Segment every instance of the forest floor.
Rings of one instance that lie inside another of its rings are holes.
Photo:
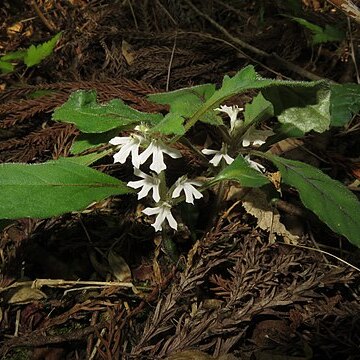
[[[0,238],[1,271],[0,284],[0,358],[7,359],[217,359],[294,360],[317,359],[360,359],[360,274],[354,266],[360,266],[360,252],[345,239],[334,233],[319,221],[299,217],[284,209],[279,211],[290,232],[297,232],[297,241],[270,241],[269,230],[258,228],[256,219],[229,196],[213,225],[195,240],[184,231],[173,238],[179,255],[175,261],[169,256],[146,219],[139,214],[135,196],[114,197],[92,206],[80,213],[72,213],[49,219],[25,219],[3,222]],[[298,2],[264,1],[189,1],[152,0],[104,1],[100,0],[22,1],[5,1],[0,11],[0,50],[2,54],[49,40],[56,32],[63,32],[53,54],[34,68],[18,67],[15,72],[0,76],[0,161],[37,163],[70,155],[70,148],[79,132],[73,125],[51,121],[51,113],[77,89],[95,90],[101,103],[118,97],[138,110],[152,112],[159,110],[145,98],[148,94],[211,82],[220,85],[225,74],[232,75],[251,63],[263,77],[302,80],[329,79],[337,83],[357,82],[356,67],[350,53],[351,46],[358,50],[360,42],[360,28],[324,1],[302,1],[299,16],[320,26],[337,25],[349,35],[342,41],[311,46],[311,33],[289,17]],[[355,117],[350,126],[320,135],[310,134],[300,146],[287,145],[277,150],[290,158],[309,162],[346,185],[355,184],[360,175],[359,117]],[[94,166],[98,170],[124,178],[131,173],[131,165],[118,166],[110,155]],[[134,285],[127,288],[117,285],[118,267],[131,270],[128,280]],[[297,194],[290,190],[284,193],[284,200],[299,207]],[[251,94],[244,94],[239,105],[248,102]],[[31,96],[43,90],[45,96]]]

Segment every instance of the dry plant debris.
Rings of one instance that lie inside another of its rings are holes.
[[[5,358],[62,359],[68,358],[107,359],[210,359],[285,359],[357,359],[359,355],[360,332],[359,273],[341,263],[310,250],[277,242],[270,244],[268,229],[258,228],[253,218],[228,198],[229,209],[220,214],[216,225],[206,231],[194,244],[185,232],[176,239],[182,254],[175,264],[166,256],[132,198],[123,200],[112,199],[93,206],[81,214],[70,214],[47,220],[24,219],[4,225],[0,238],[1,275],[0,280],[0,355]],[[96,90],[100,101],[120,98],[138,110],[149,112],[162,112],[167,108],[145,100],[149,93],[209,82],[219,82],[225,73],[232,74],[248,63],[254,63],[265,76],[290,77],[300,79],[312,77],[329,78],[337,82],[356,82],[356,67],[351,59],[348,39],[339,45],[321,46],[315,54],[303,30],[287,18],[272,15],[286,12],[286,4],[279,1],[246,1],[152,1],[136,0],[117,2],[76,0],[5,2],[0,15],[0,52],[6,53],[51,37],[55,31],[63,30],[62,40],[51,57],[31,71],[21,68],[17,73],[0,76],[0,162],[41,162],[67,155],[78,132],[73,126],[51,121],[51,112],[67,100],[70,93],[79,89]],[[296,151],[295,156],[312,156],[299,148],[314,150],[327,164],[334,165],[334,171],[352,173],[355,165],[343,159],[359,157],[358,118],[350,128],[333,138],[329,134],[323,145],[313,141],[292,147],[285,143],[280,152]],[[345,15],[331,8],[328,1],[303,1],[304,12],[318,25],[346,23]],[[345,247],[338,249],[336,238],[331,237],[331,247],[354,262],[359,264],[359,253]],[[312,234],[316,239],[332,236],[326,229],[315,227]],[[351,23],[353,45],[359,45],[359,27]],[[98,168],[109,173],[118,172],[118,167],[102,163]],[[313,246],[309,236],[304,234],[297,240],[305,246]],[[127,281],[130,269],[134,286],[121,287],[120,280]],[[120,261],[125,271],[117,280],[115,268]],[[41,290],[29,285],[36,279],[43,279]],[[112,250],[118,254],[114,265],[108,260]],[[200,126],[197,136],[201,136],[209,130]],[[130,169],[123,169],[121,175],[125,177]]]

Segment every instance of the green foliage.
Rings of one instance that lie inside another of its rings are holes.
[[[312,32],[312,45],[322,44],[327,42],[342,41],[345,37],[345,33],[341,30],[335,27],[329,25],[325,25],[325,28],[323,28],[306,20],[302,18],[296,17],[290,17],[295,21]]]
[[[117,179],[75,162],[70,159],[60,159],[42,164],[0,164],[0,191],[2,200],[0,204],[0,217],[4,219],[12,219],[28,217],[39,218],[45,218],[62,214],[68,212],[82,210],[95,201],[99,201],[111,195],[118,195],[133,192],[124,183]]]
[[[138,143],[127,142],[129,138],[121,139],[127,145],[118,152],[118,159],[122,164],[130,155],[135,156],[161,135],[161,145],[170,146],[199,121],[215,126],[220,126],[218,133],[224,136],[216,142],[225,153],[228,148],[232,156],[238,155],[230,165],[216,172],[217,167],[209,168],[212,178],[204,188],[222,181],[236,181],[242,186],[267,188],[272,186],[266,176],[252,168],[242,155],[246,150],[243,140],[258,141],[266,138],[256,126],[269,119],[278,121],[274,128],[276,134],[266,141],[265,147],[287,137],[299,137],[310,131],[325,132],[331,125],[340,126],[346,124],[360,109],[360,85],[351,84],[330,86],[326,81],[307,82],[266,79],[257,74],[253,66],[247,66],[232,77],[225,76],[221,87],[217,91],[212,83],[149,96],[149,100],[161,104],[168,104],[171,110],[165,115],[144,113],[131,108],[118,98],[103,104],[97,103],[96,91],[77,91],[70,96],[67,102],[55,110],[53,120],[75,124],[82,133],[72,146],[71,154],[77,154],[105,143],[123,131],[134,131],[135,125],[145,123],[146,133],[137,130],[142,136]],[[87,167],[115,150],[111,148],[102,152],[34,165],[16,164],[0,164],[0,192],[3,200],[0,204],[0,217],[7,219],[22,217],[46,217],[59,215],[65,212],[82,210],[94,201],[98,201],[108,196],[133,192],[126,185],[116,179]],[[309,165],[249,149],[252,153],[272,161],[280,170],[283,182],[297,189],[303,203],[333,230],[347,237],[350,241],[359,246],[360,221],[357,215],[360,211],[360,204],[356,197],[341,184]],[[250,90],[260,90],[250,103],[245,105],[244,122],[232,118],[232,128],[225,124],[214,109],[228,100]],[[152,160],[162,158],[162,152],[153,145],[153,149]],[[199,149],[190,144],[187,151],[194,151],[193,157],[199,156]],[[172,199],[166,189],[160,190],[168,194],[166,200],[173,206]],[[209,155],[220,156],[214,149]],[[256,138],[248,140],[252,132]],[[174,134],[172,140],[166,137]],[[148,185],[147,191],[154,188]],[[183,145],[190,142],[184,140]]]
[[[330,123],[330,89],[325,83],[316,83],[313,87],[285,86],[282,85],[262,90],[264,97],[273,104],[275,113],[280,123],[287,125],[292,125],[305,133],[313,130],[321,133],[329,129]]]
[[[52,116],[53,120],[76,124],[79,130],[85,133],[103,133],[116,128],[124,128],[129,125],[144,122],[158,122],[164,117],[160,114],[152,114],[140,112],[132,108],[119,99],[112,100],[105,104],[98,104],[97,101],[96,91],[88,91],[80,90],[71,94],[67,102],[55,110]]]
[[[75,155],[80,153],[86,150],[97,147],[102,144],[107,143],[114,137],[118,135],[120,129],[114,129],[107,132],[99,133],[83,133],[78,136],[74,142],[71,148],[71,153]]]
[[[300,162],[286,159],[272,155],[266,153],[266,157],[274,163],[281,173],[282,181],[287,184],[294,187],[298,190],[300,198],[305,206],[312,211],[335,232],[345,236],[351,242],[355,245],[360,246],[360,223],[359,219],[360,209],[360,203],[355,195],[354,195],[344,186],[339,182],[331,178],[317,169],[307,164]]]
[[[271,102],[267,100],[263,97],[261,91],[257,96],[253,98],[253,101],[245,106],[244,117],[244,125],[256,124],[260,121],[265,121],[271,118],[274,114],[274,108]]]
[[[158,124],[154,129],[154,131],[158,131],[168,135],[173,134],[178,135],[182,135],[186,132],[183,126],[184,120],[194,115],[199,108],[215,93],[215,86],[212,84],[203,84],[205,85],[196,86],[173,91],[172,92],[152,94],[148,96],[148,99],[153,102],[160,104],[165,104],[170,105],[170,111],[161,123]],[[222,124],[221,118],[215,114],[211,109],[202,115],[199,120],[212,125],[218,125]]]
[[[331,85],[331,126],[344,126],[351,120],[352,116],[357,114],[360,110],[360,84],[350,84],[337,84]]]
[[[32,45],[28,48],[24,57],[24,62],[27,67],[31,67],[36,65],[46,58],[50,55],[52,54],[54,48],[55,48],[57,41],[60,39],[61,35],[61,31],[48,41],[43,43],[36,46]]]
[[[241,186],[246,187],[260,187],[269,183],[269,180],[263,175],[254,169],[250,167],[246,160],[240,154],[234,161],[220,172],[210,183],[217,183],[215,182],[230,180],[238,182]]]
[[[8,73],[14,71],[15,67],[13,63],[14,61],[16,65],[16,62],[23,61],[27,67],[31,67],[38,64],[47,57],[51,55],[55,46],[57,42],[61,36],[61,32],[57,34],[47,42],[37,45],[38,46],[31,45],[28,49],[11,52],[0,57],[0,71],[3,73]]]

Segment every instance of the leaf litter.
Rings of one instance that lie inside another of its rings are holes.
[[[357,264],[359,252],[346,245],[338,246],[339,239],[327,229],[307,219],[301,232],[294,237],[283,225],[284,212],[278,212],[253,193],[238,197],[238,189],[230,186],[225,208],[218,215],[216,224],[202,233],[194,244],[185,229],[175,238],[181,255],[174,264],[169,258],[132,197],[109,199],[93,205],[81,214],[70,214],[46,220],[25,219],[3,224],[0,238],[1,284],[0,355],[11,356],[22,352],[29,358],[40,358],[48,348],[48,355],[75,358],[118,359],[192,358],[243,359],[285,358],[292,359],[356,358],[360,335],[359,273],[340,262],[314,251],[296,246],[295,242],[310,247],[328,237],[332,251]],[[211,82],[220,84],[224,74],[233,74],[248,63],[253,54],[242,51],[216,27],[211,28],[187,2],[140,1],[112,4],[104,2],[51,2],[38,8],[45,13],[44,18],[34,17],[33,9],[25,5],[20,17],[16,2],[4,8],[4,20],[0,30],[7,42],[1,41],[1,49],[11,51],[32,46],[34,33],[41,38],[50,38],[47,25],[56,23],[56,28],[64,29],[58,50],[19,82],[15,75],[9,74],[1,78],[0,107],[0,161],[5,162],[43,162],[68,155],[78,131],[71,125],[51,122],[51,113],[76,90],[96,90],[101,103],[118,97],[135,109],[150,113],[165,112],[168,106],[149,102],[146,95]],[[235,35],[239,30],[232,25],[247,19],[240,37],[269,53],[275,53],[302,68],[307,66],[306,36],[299,36],[297,26],[288,19],[265,17],[264,31],[258,28],[258,10],[251,1],[238,6],[215,0],[212,6],[193,1],[194,6],[213,17]],[[352,163],[336,160],[348,157],[356,158],[356,121],[354,130],[329,139],[323,147],[310,136],[295,146],[296,155],[321,164],[334,164],[335,175],[352,173]],[[311,65],[321,76],[342,82],[355,82],[349,63],[342,63],[343,48],[339,45],[336,56],[324,46],[320,55]],[[293,78],[302,79],[298,72],[278,67],[276,62],[267,61],[264,68],[259,57],[261,72],[270,77],[277,71]],[[132,169],[125,166],[121,171],[106,161],[94,166],[108,174],[119,174],[120,179],[132,175]],[[340,14],[314,12],[323,28]],[[286,6],[264,0],[264,13],[283,12]],[[7,33],[22,17],[32,19],[10,37]],[[35,279],[51,279],[40,289],[27,285]],[[211,192],[199,221],[205,224],[211,200]],[[323,163],[303,151],[304,147],[323,156]],[[203,123],[194,137],[211,132]],[[291,201],[294,196],[292,189],[285,189],[285,197]],[[245,105],[250,97],[245,93],[238,104]],[[173,59],[169,74],[169,63],[173,47]],[[192,172],[201,166],[194,161]],[[270,241],[272,234],[278,234],[275,242]],[[123,286],[130,279],[135,286]],[[23,281],[25,286],[10,287]]]

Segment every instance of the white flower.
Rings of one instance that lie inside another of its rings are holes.
[[[131,152],[132,163],[137,169],[141,163],[139,155],[139,149],[140,145],[144,139],[142,136],[134,134],[128,137],[116,137],[112,138],[109,142],[111,144],[120,146],[120,151],[113,155],[114,159],[114,163],[118,162],[124,164]]]
[[[185,201],[188,203],[194,204],[194,198],[199,199],[204,196],[193,186],[200,186],[203,184],[197,181],[189,181],[186,175],[181,177],[177,180],[175,184],[175,188],[172,194],[172,198],[176,198],[179,197],[181,192],[184,191],[185,195]]]
[[[132,188],[136,189],[141,188],[140,192],[138,194],[138,199],[145,198],[152,189],[153,197],[154,201],[157,202],[160,200],[159,187],[160,183],[160,179],[156,176],[151,176],[146,174],[140,170],[136,168],[134,170],[134,174],[139,177],[143,178],[143,180],[133,181],[128,182],[127,185]]]
[[[236,105],[230,106],[224,105],[220,105],[220,108],[213,109],[215,110],[223,112],[227,114],[230,118],[230,132],[232,132],[236,126],[234,126],[238,124],[236,123],[242,124],[242,120],[238,120],[237,117],[237,116],[239,112],[245,110],[242,108],[240,108]]]
[[[261,173],[266,171],[266,168],[262,165],[254,161],[250,160],[250,159],[249,155],[247,155],[244,157],[247,162],[249,163],[250,167],[260,172],[261,172]]]
[[[144,152],[139,156],[141,164],[146,162],[146,160],[152,155],[152,163],[149,168],[159,174],[161,171],[166,169],[166,166],[164,162],[163,155],[164,153],[167,154],[173,158],[179,158],[183,155],[177,150],[165,145],[161,140],[153,140]]]
[[[174,229],[175,230],[177,230],[177,223],[171,212],[171,205],[165,202],[163,202],[160,206],[152,208],[147,208],[142,211],[145,214],[149,216],[153,215],[157,215],[155,221],[152,225],[155,229],[155,231],[161,231],[162,229],[162,225],[165,220],[166,219],[170,227]]]
[[[247,147],[251,145],[251,144],[255,145],[260,146],[265,143],[267,138],[272,135],[275,134],[270,130],[259,130],[252,128],[251,127],[244,135],[242,141],[242,145],[243,147]]]
[[[209,162],[213,164],[214,166],[218,166],[221,160],[223,158],[228,165],[232,163],[235,160],[227,154],[227,145],[224,143],[223,142],[221,150],[203,149],[202,152],[203,154],[208,155],[214,155],[214,156]]]

